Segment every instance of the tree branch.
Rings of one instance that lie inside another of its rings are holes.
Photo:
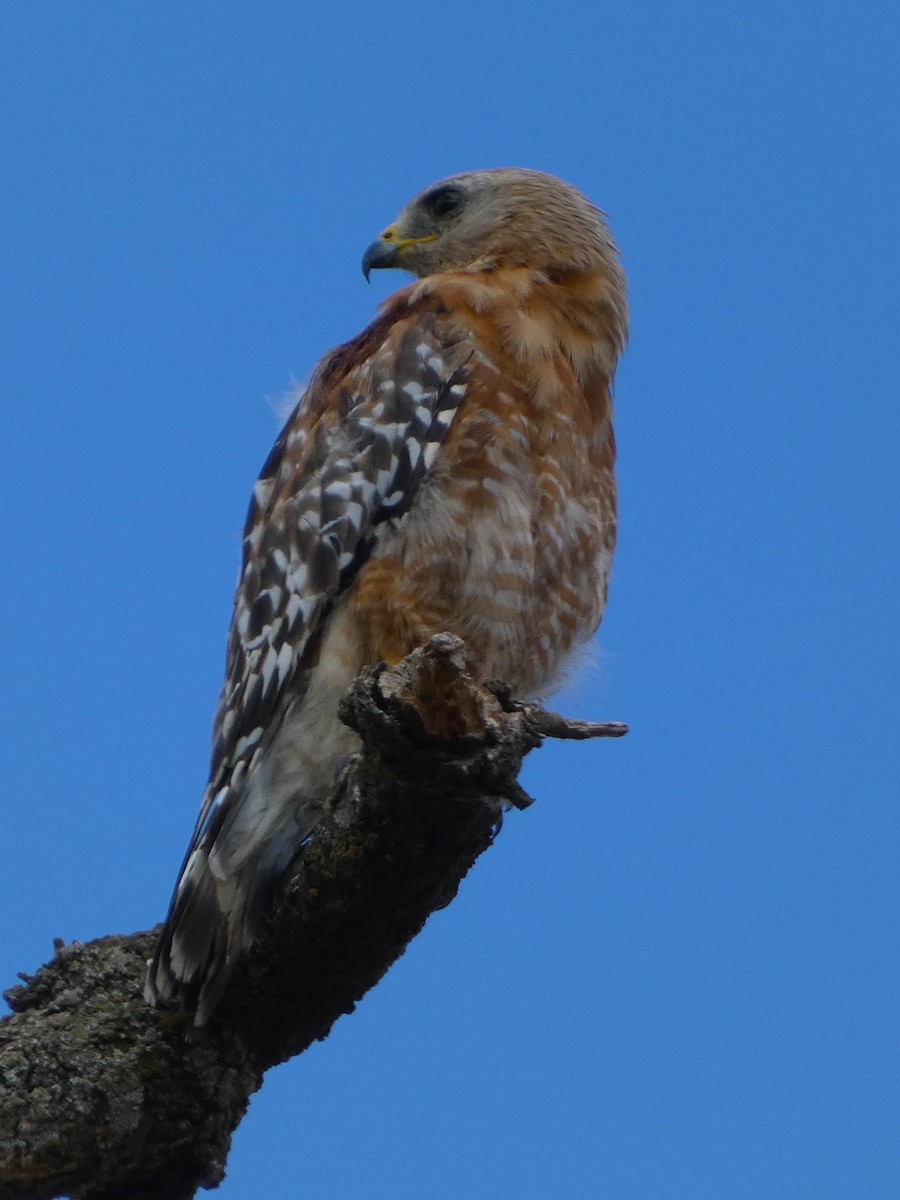
[[[625,727],[572,724],[536,706],[513,703],[503,685],[479,686],[467,671],[464,645],[451,635],[439,635],[394,668],[378,667],[356,681],[340,715],[362,738],[363,750],[346,771],[315,837],[290,871],[260,937],[233,979],[224,1000],[207,1027],[197,1032],[182,1013],[150,1010],[140,997],[146,960],[151,953],[156,931],[107,937],[87,944],[57,942],[54,959],[6,995],[14,1014],[0,1023],[0,1200],[43,1200],[66,1194],[76,1200],[189,1200],[199,1188],[220,1182],[232,1135],[266,1069],[308,1048],[377,983],[434,911],[449,903],[474,860],[494,841],[505,809],[532,803],[515,780],[523,757],[546,737],[619,736]]]

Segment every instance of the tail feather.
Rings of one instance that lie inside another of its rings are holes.
[[[275,828],[269,821],[264,830],[257,829],[250,852],[241,854],[239,865],[225,878],[211,869],[210,858],[216,847],[200,844],[188,854],[147,974],[144,991],[147,1002],[155,1006],[177,1006],[194,1014],[194,1025],[203,1026],[214,1011],[243,952],[252,944],[267,909],[275,885],[315,825],[318,809],[308,804],[301,807],[304,819],[300,822],[296,808],[287,812]]]
[[[207,999],[212,991],[219,997],[234,966],[234,955],[229,953],[229,927],[234,917],[222,904],[215,881],[204,864],[203,871],[193,870],[190,877],[182,877],[148,969],[144,992],[147,1002],[157,1006],[177,1006],[195,1013],[195,1024],[204,1024],[212,1007]]]

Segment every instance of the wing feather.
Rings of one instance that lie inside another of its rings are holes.
[[[346,589],[365,559],[378,524],[406,512],[464,397],[468,349],[462,339],[453,336],[429,313],[392,331],[385,345],[338,380],[320,372],[294,411],[267,462],[250,506],[244,536],[244,557],[229,640],[225,679],[214,723],[210,784],[216,791],[236,762],[240,741],[270,722],[287,685],[299,682],[308,645],[330,604]],[[290,450],[291,437],[313,417],[316,451],[302,464]],[[340,390],[340,404],[322,405],[321,392]],[[262,492],[268,498],[262,506],[256,497]]]
[[[465,396],[472,347],[467,337],[454,331],[446,313],[424,311],[384,316],[355,340],[325,358],[280,435],[255,486],[244,530],[243,556],[227,650],[225,678],[215,717],[209,782],[148,979],[148,998],[169,1000],[180,992],[214,996],[223,984],[235,937],[247,938],[246,925],[238,935],[232,925],[243,920],[241,903],[258,909],[264,880],[251,880],[243,902],[233,899],[228,864],[239,860],[234,839],[246,837],[249,814],[242,810],[248,783],[289,709],[302,699],[316,640],[329,609],[350,585],[372,549],[380,523],[400,517],[412,503]],[[283,869],[281,855],[267,869]]]

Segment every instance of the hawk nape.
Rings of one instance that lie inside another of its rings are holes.
[[[505,169],[461,174],[421,192],[364,254],[363,271],[398,266],[419,278],[386,301],[377,319],[359,336],[324,357],[276,443],[255,487],[245,529],[243,561],[227,648],[226,675],[215,719],[209,784],[145,986],[150,1003],[182,1002],[204,1024],[243,950],[252,942],[273,883],[311,833],[355,736],[337,718],[338,701],[364,664],[398,661],[437,631],[463,637],[484,678],[503,679],[523,698],[551,690],[570,652],[594,633],[603,612],[617,523],[611,384],[628,329],[625,286],[614,242],[600,212],[572,186],[538,171]]]

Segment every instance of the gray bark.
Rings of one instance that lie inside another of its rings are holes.
[[[318,832],[289,873],[258,941],[235,976],[209,1026],[197,1032],[183,1013],[151,1010],[141,998],[145,962],[151,952],[156,931],[110,936],[87,944],[57,945],[54,959],[5,995],[14,1013],[0,1023],[0,1200],[38,1200],[65,1195],[80,1200],[185,1200],[221,1181],[232,1134],[268,1068],[303,1051],[374,986],[435,910],[451,902],[465,873],[498,833],[504,810],[531,803],[515,780],[523,757],[546,737],[618,736],[626,727],[572,724],[535,706],[515,705],[501,685],[482,687],[468,674],[463,643],[441,634],[392,670],[383,666],[358,679],[342,708],[342,717],[362,736],[363,750],[342,779]]]

